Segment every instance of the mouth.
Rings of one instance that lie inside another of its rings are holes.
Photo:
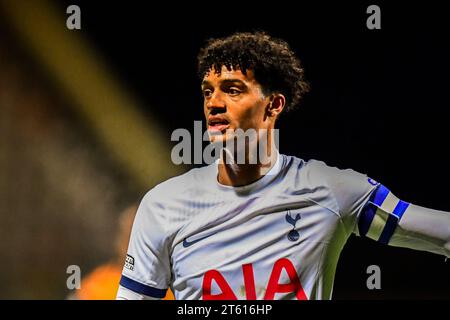
[[[208,131],[217,133],[219,132],[223,133],[229,128],[230,124],[228,120],[224,118],[220,117],[210,117],[208,120]]]

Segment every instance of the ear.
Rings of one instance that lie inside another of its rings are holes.
[[[283,110],[285,106],[286,100],[284,96],[284,95],[278,93],[271,95],[269,104],[267,107],[267,113],[269,117],[273,117],[276,118],[280,115]]]

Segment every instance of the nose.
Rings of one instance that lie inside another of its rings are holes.
[[[207,110],[212,114],[225,112],[226,108],[226,105],[223,99],[223,97],[220,91],[216,89],[216,91],[212,93],[210,97],[205,101]]]

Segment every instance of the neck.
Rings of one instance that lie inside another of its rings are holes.
[[[222,154],[218,166],[218,180],[221,184],[235,187],[244,186],[252,183],[264,176],[276,163],[278,156],[278,152],[273,144],[270,144],[266,152],[264,152],[262,158],[258,160],[255,164],[244,163],[243,165],[236,162],[232,163],[228,163],[231,161],[224,161],[225,157],[225,150]],[[247,155],[245,159],[249,159]]]

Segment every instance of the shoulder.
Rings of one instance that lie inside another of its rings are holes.
[[[340,169],[336,167],[328,165],[328,164],[321,160],[313,159],[309,159],[311,160],[306,161],[305,166],[306,171],[311,175],[316,176],[321,175],[325,175],[331,171],[341,170]]]
[[[192,169],[183,174],[171,178],[165,181],[160,183],[150,190],[148,192],[145,197],[149,200],[170,201],[174,201],[180,198],[187,197],[191,197],[196,194],[199,195],[206,190],[206,184],[211,183],[212,179],[214,179],[214,170],[213,165],[211,165]]]
[[[208,185],[214,177],[212,165],[203,167],[192,169],[185,173],[171,178],[155,186],[146,193],[141,201],[140,210],[144,213],[152,216],[152,220],[164,221],[164,223],[184,220],[183,216],[187,215],[190,211],[192,202],[204,196],[208,191]]]
[[[302,182],[302,185],[321,185],[326,184],[328,176],[334,174],[341,169],[327,165],[324,161],[314,159],[306,160],[293,156],[283,155],[285,163],[286,163],[285,168],[293,174],[295,174],[297,180]]]
[[[339,181],[344,182],[345,180],[352,179],[356,177],[359,178],[364,175],[350,168],[340,168],[336,166],[330,165],[320,160],[315,159],[311,159],[305,163],[305,175],[312,181],[316,183],[329,185],[331,182],[332,186],[334,183]]]
[[[334,168],[330,166],[329,166],[323,161],[315,159],[305,160],[301,158],[295,156],[289,155],[284,155],[283,153],[282,157],[284,158],[285,166],[286,167],[290,169],[298,170],[302,170],[305,174],[306,172],[311,173],[319,173],[325,168]]]
[[[365,192],[374,186],[373,180],[369,179],[367,175],[349,168],[342,169],[336,166],[330,165],[323,161],[315,159],[311,159],[307,161],[293,157],[287,156],[290,170],[296,174],[295,180],[297,184],[303,188],[314,190],[322,190],[327,193],[331,197],[347,197],[353,194],[358,195]]]

